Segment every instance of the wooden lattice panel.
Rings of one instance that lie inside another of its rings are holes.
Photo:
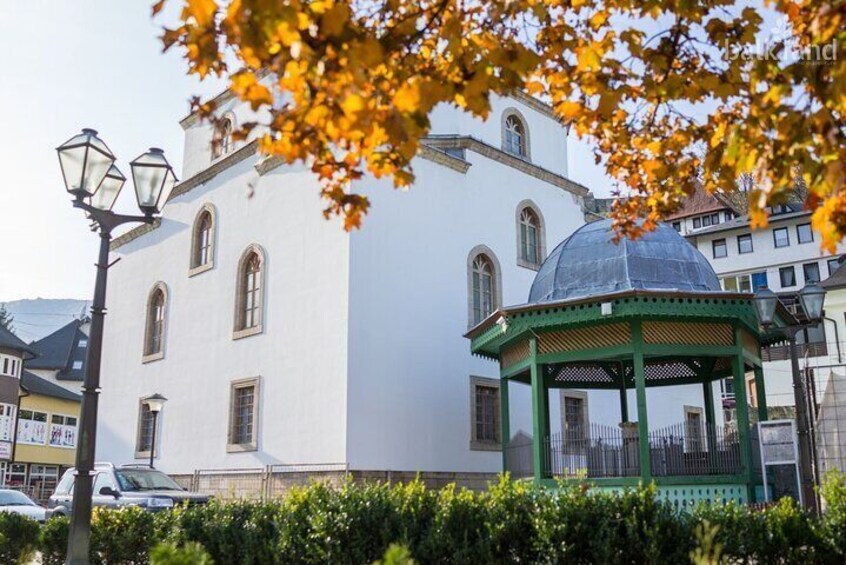
[[[507,368],[528,358],[530,354],[530,348],[529,341],[525,339],[525,341],[517,343],[505,349],[501,352],[500,361],[502,368]]]
[[[756,357],[760,357],[760,349],[758,340],[751,334],[745,330],[741,330],[741,338],[743,347],[746,352]]]
[[[673,322],[653,321],[643,323],[643,340],[647,344],[701,345],[708,345],[729,346],[733,345],[733,327],[729,324],[713,323]]]
[[[554,381],[558,383],[576,382],[583,383],[609,384],[615,381],[602,366],[595,364],[588,364],[577,364],[547,365],[546,370],[547,374],[553,377]]]
[[[583,350],[615,346],[629,343],[631,338],[630,329],[628,323],[616,323],[545,333],[540,335],[538,339],[538,353],[542,355],[552,353]]]
[[[669,381],[681,378],[695,378],[697,374],[690,365],[680,361],[675,361],[663,362],[659,361],[657,362],[647,363],[644,368],[645,382],[652,383],[664,381]]]

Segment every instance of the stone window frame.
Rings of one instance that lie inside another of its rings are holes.
[[[258,440],[260,433],[260,420],[261,380],[260,376],[255,376],[231,381],[228,408],[227,429],[226,434],[227,442],[226,449],[227,453],[236,453],[258,451]],[[233,443],[234,408],[235,394],[236,390],[250,387],[254,389],[254,397],[252,414],[253,432],[250,443]]]
[[[146,397],[142,397],[138,399],[138,409],[136,425],[136,435],[134,451],[134,455],[135,459],[144,459],[149,460],[151,453],[150,449],[144,450],[140,450],[141,444],[142,422],[144,411],[145,409],[149,411],[149,408],[145,402]],[[158,421],[155,432],[155,436],[151,438],[151,448],[157,444],[157,440],[161,434],[161,427]],[[157,454],[161,450],[156,450]]]
[[[531,270],[538,271],[546,257],[546,244],[545,221],[544,217],[536,203],[529,199],[525,199],[518,204],[515,215],[516,227],[517,259],[517,265]],[[533,214],[537,224],[537,244],[538,262],[533,263],[522,258],[522,215],[527,209]]]
[[[488,246],[481,244],[474,247],[468,255],[466,269],[467,267],[467,287],[468,309],[468,328],[472,328],[483,320],[475,321],[474,316],[473,297],[473,264],[475,260],[480,254],[485,256],[491,263],[493,270],[493,275],[492,279],[493,287],[493,302],[491,314],[502,306],[502,270],[498,258]]]
[[[699,416],[700,427],[698,431],[700,436],[695,441],[699,442],[698,447],[700,451],[704,449],[706,441],[705,418],[704,408],[697,406],[687,405],[683,405],[684,421],[683,419],[684,431],[684,446],[686,452],[693,451],[693,449],[691,445],[694,441],[688,427],[688,414],[695,414]]]
[[[167,331],[167,322],[169,306],[169,293],[167,285],[163,281],[158,281],[153,286],[149,292],[145,304],[145,313],[144,334],[142,363],[147,363],[163,359],[165,355]],[[158,292],[162,293],[163,298],[161,335],[160,340],[161,344],[158,351],[152,351],[153,311],[152,312],[153,299]]]
[[[566,405],[565,398],[577,398],[583,401],[583,414],[585,426],[589,426],[590,422],[589,413],[589,396],[587,391],[576,389],[561,389],[559,395],[560,411],[561,431],[563,436],[567,428],[566,421],[566,416],[565,407]]]
[[[233,112],[230,111],[223,114],[220,121],[221,125],[228,122],[229,126],[228,131],[228,135],[223,135],[223,129],[213,126],[212,135],[210,146],[211,161],[215,162],[226,157],[236,151],[237,147],[232,135],[237,128],[237,121]],[[228,142],[222,146],[216,144],[221,143],[223,139],[228,139]]]
[[[233,334],[232,339],[239,339],[263,333],[265,318],[267,270],[267,255],[263,247],[256,243],[252,243],[243,251],[239,260],[236,275],[236,290]],[[250,327],[245,327],[246,322],[245,309],[246,302],[245,271],[247,260],[253,253],[258,256],[260,265],[258,319],[258,323]]]
[[[217,230],[217,211],[214,205],[210,203],[205,203],[198,211],[192,224],[190,254],[189,259],[189,271],[188,276],[192,277],[214,268],[216,250]],[[201,242],[199,237],[200,233],[201,221],[207,213],[211,223],[210,231],[209,252],[209,260],[204,264],[199,264],[200,244]]]
[[[502,451],[502,416],[501,412],[502,408],[500,379],[470,375],[469,401],[470,405],[470,450],[475,451]],[[498,440],[494,442],[481,440],[477,439],[476,428],[476,418],[477,414],[476,397],[476,392],[478,387],[483,387],[496,389],[496,404],[494,428]]]
[[[501,147],[503,151],[513,156],[526,161],[531,162],[531,154],[530,131],[528,125],[528,121],[520,110],[515,107],[508,107],[502,112],[501,119]],[[516,118],[522,126],[523,132],[523,154],[511,152],[506,144],[506,126],[507,120],[511,117]]]

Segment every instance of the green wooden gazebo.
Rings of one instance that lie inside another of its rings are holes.
[[[662,496],[683,506],[701,500],[729,499],[752,502],[760,482],[748,404],[747,373],[752,373],[759,420],[768,418],[760,349],[776,339],[760,329],[752,293],[723,292],[714,271],[702,255],[669,226],[662,225],[639,240],[614,242],[609,220],[584,225],[552,252],[536,275],[527,304],[499,309],[468,333],[473,353],[499,362],[503,466],[515,476],[532,476],[538,486],[551,486],[570,481],[586,482],[596,487],[615,489],[654,482]],[[619,422],[617,426],[591,425],[550,434],[549,391],[563,389],[619,391]],[[701,426],[688,422],[651,430],[647,410],[647,389],[701,384],[705,415]],[[522,383],[531,386],[532,440],[511,441],[509,384]],[[716,416],[712,382],[733,376],[737,420],[721,425]],[[782,306],[777,313],[776,327],[793,320]],[[628,391],[635,389],[636,406],[628,407]]]

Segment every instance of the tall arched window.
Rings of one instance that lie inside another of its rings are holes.
[[[147,304],[145,336],[144,357],[144,361],[150,361],[162,358],[164,350],[165,328],[165,322],[167,302],[167,296],[166,289],[163,283],[157,283],[150,292]]]
[[[517,229],[518,265],[537,270],[545,258],[545,238],[543,220],[539,210],[531,201],[525,200],[517,206]]]
[[[238,282],[238,295],[236,303],[235,338],[245,337],[262,331],[263,308],[264,298],[264,271],[265,265],[264,254],[260,247],[253,245],[244,253],[239,263]]]
[[[484,246],[478,246],[470,255],[468,267],[469,282],[468,287],[470,297],[469,311],[470,325],[475,326],[496,310],[501,303],[500,274],[498,264],[492,252]]]
[[[214,160],[229,153],[233,148],[232,131],[233,133],[233,121],[229,118],[225,118],[215,129],[212,144],[212,156]]]
[[[192,236],[191,259],[190,263],[191,275],[197,274],[213,267],[214,257],[215,233],[215,213],[214,209],[211,205],[207,204],[200,211],[197,215],[194,224]]]
[[[528,133],[525,122],[517,111],[512,109],[508,111],[504,114],[503,130],[503,149],[508,153],[521,157],[528,158],[529,154],[528,147]]]

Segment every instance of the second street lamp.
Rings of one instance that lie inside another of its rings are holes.
[[[160,394],[156,393],[144,399],[143,402],[147,407],[151,414],[152,418],[152,426],[150,444],[150,468],[154,469],[154,463],[156,442],[158,417],[167,399]]]
[[[800,496],[807,508],[816,514],[817,502],[814,487],[814,477],[811,463],[813,454],[811,445],[809,411],[805,388],[802,378],[796,348],[796,335],[805,329],[816,326],[822,321],[825,290],[815,283],[810,283],[799,292],[799,301],[805,316],[805,321],[777,328],[788,342],[790,356],[799,449],[799,464],[801,491]],[[775,293],[765,287],[755,293],[754,302],[761,325],[767,330],[773,325],[775,312],[779,299]]]
[[[87,565],[89,561],[90,530],[99,387],[105,308],[107,274],[109,266],[109,251],[113,230],[118,226],[129,223],[152,223],[166,201],[176,181],[173,171],[160,149],[152,149],[134,160],[131,165],[137,199],[143,215],[139,216],[116,214],[112,209],[126,179],[114,164],[115,157],[93,129],[85,129],[57,148],[66,190],[74,197],[73,206],[84,210],[99,233],[100,243],[94,294],[91,310],[91,323],[85,375],[82,390],[82,402],[79,423],[80,427],[66,564],[75,565]]]

